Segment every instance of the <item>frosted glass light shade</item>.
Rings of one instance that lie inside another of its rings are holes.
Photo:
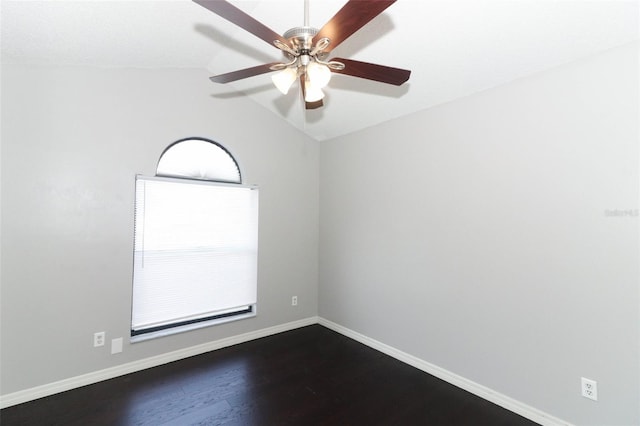
[[[295,80],[296,80],[297,74],[296,70],[293,68],[286,68],[281,71],[277,73],[272,76],[272,80],[277,89],[282,93],[286,95]]]
[[[305,87],[305,102],[315,102],[320,100],[324,98],[324,94],[320,88],[308,80]]]
[[[312,82],[315,87],[321,88],[325,87],[329,82],[331,78],[331,72],[329,68],[325,65],[320,64],[312,60],[307,66],[307,71],[308,79]]]

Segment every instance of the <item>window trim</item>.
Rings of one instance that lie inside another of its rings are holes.
[[[230,322],[257,316],[257,302],[252,304],[230,309],[208,316],[164,324],[137,330],[133,329],[133,294],[134,270],[132,270],[132,300],[130,324],[130,342],[134,343],[151,339],[175,334]],[[181,183],[188,183],[194,185],[210,185],[235,188],[245,188],[251,190],[258,190],[258,185],[248,185],[207,180],[159,176],[147,176],[136,174],[136,183],[139,179]],[[132,253],[135,260],[135,244]]]
[[[241,187],[258,190],[257,185],[246,185],[242,183],[242,173],[238,163],[233,155],[222,145],[212,140],[200,137],[187,137],[172,143],[163,150],[156,164],[156,176],[136,175],[136,183],[139,178],[151,180],[173,181],[183,183],[224,186],[237,188]],[[199,141],[211,143],[228,155],[238,172],[238,180],[213,179],[190,176],[181,176],[162,173],[158,173],[158,167],[164,155],[177,145],[189,141]],[[249,305],[234,308],[204,317],[162,324],[144,329],[133,330],[133,298],[132,300],[130,327],[130,339],[132,343],[175,334],[256,316],[257,312],[257,302]],[[134,290],[132,285],[132,298]],[[135,246],[134,248],[134,260],[135,258]],[[132,270],[132,283],[133,285],[133,274]]]
[[[253,313],[255,304],[247,305],[246,309],[234,310],[227,312],[206,317],[178,322],[173,322],[169,324],[152,327],[141,330],[131,330],[131,335],[132,337],[174,328],[188,326],[188,325],[217,320],[223,318],[234,317],[240,315]]]
[[[163,150],[156,164],[156,176],[159,177],[182,179],[197,181],[214,182],[236,184],[242,184],[243,179],[242,172],[237,161],[228,149],[219,143],[209,139],[201,137],[189,137],[178,140],[172,143]],[[191,177],[166,174],[159,174],[157,170],[164,155],[172,148],[181,143],[187,142],[192,140],[201,141],[210,143],[221,149],[234,163],[238,172],[238,180],[234,181],[219,179],[205,179],[191,176]]]
[[[135,334],[131,329],[130,342],[135,343],[153,339],[205,328],[210,326],[223,324],[243,319],[255,317],[257,314],[257,304],[248,305],[249,311],[236,312],[229,315],[217,318],[209,317],[189,323],[160,328],[156,330],[141,332]]]

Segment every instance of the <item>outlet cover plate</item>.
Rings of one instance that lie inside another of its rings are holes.
[[[98,332],[94,333],[94,347],[99,347],[104,346],[106,335],[105,337],[105,332]]]
[[[596,401],[598,400],[597,381],[582,377],[581,380],[581,388],[582,396],[589,399]]]

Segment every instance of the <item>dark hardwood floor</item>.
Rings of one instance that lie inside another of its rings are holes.
[[[4,409],[0,413],[1,426],[26,425],[180,425],[480,425],[503,426],[536,425],[530,421],[319,325],[314,325],[186,359]]]

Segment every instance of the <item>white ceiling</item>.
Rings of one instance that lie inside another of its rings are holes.
[[[335,74],[327,91],[324,108],[303,113],[296,89],[284,97],[273,87],[268,73],[226,85],[211,84],[211,95],[222,102],[228,97],[247,96],[318,140],[329,139],[446,102],[639,39],[640,0],[398,0],[395,4],[334,50],[332,55],[413,70],[410,80],[400,87]],[[13,1],[1,0],[2,63],[74,65],[98,67],[187,68],[207,68],[212,75],[283,59],[280,51],[189,0],[155,1]],[[234,4],[278,33],[304,23],[304,0],[230,0]],[[310,24],[319,28],[339,10],[347,0],[310,0]]]

